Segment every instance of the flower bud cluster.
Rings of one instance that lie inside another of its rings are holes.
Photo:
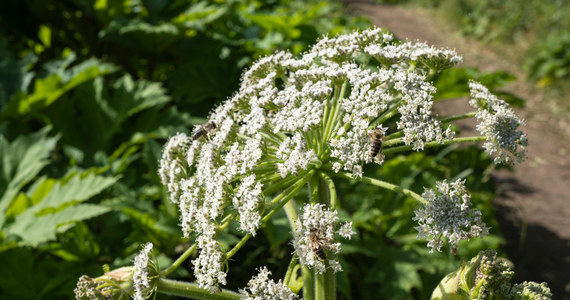
[[[265,267],[259,268],[259,274],[252,277],[248,283],[246,288],[240,290],[241,299],[266,300],[289,300],[298,299],[297,295],[294,293],[280,280],[276,283],[268,277],[272,273]]]
[[[350,238],[354,233],[352,230],[352,222],[343,224],[338,232],[335,229],[338,218],[336,210],[332,210],[326,209],[324,204],[308,204],[304,207],[302,216],[298,219],[293,233],[294,237],[293,244],[297,255],[302,264],[316,269],[320,273],[325,272],[326,268],[325,260],[322,258],[327,258],[326,262],[335,272],[343,270],[335,256],[339,253],[341,244],[335,241],[335,232],[346,238]],[[330,251],[330,255],[326,253]]]
[[[470,208],[471,204],[470,197],[465,188],[464,181],[459,179],[449,185],[446,181],[436,183],[436,190],[426,189],[422,196],[427,202],[423,207],[416,209],[414,218],[412,219],[418,221],[419,226],[415,227],[418,232],[417,239],[425,238],[428,239],[428,247],[430,247],[432,252],[435,250],[440,251],[443,244],[443,238],[446,238],[451,245],[451,251],[456,252],[458,244],[460,240],[468,240],[475,237],[488,234],[488,229],[481,219],[481,212]]]
[[[503,162],[512,165],[516,161],[520,163],[524,158],[526,154],[525,148],[528,144],[526,135],[518,128],[525,125],[524,121],[518,118],[514,112],[507,103],[489,92],[487,88],[479,83],[472,81],[469,84],[471,92],[471,98],[469,102],[471,106],[478,109],[476,116],[480,123],[476,127],[479,132],[486,136],[486,142],[483,146],[489,155],[496,153],[494,161],[497,164]]]
[[[550,300],[552,295],[546,283],[539,284],[534,282],[527,282],[511,285],[511,280],[514,274],[509,265],[505,260],[497,257],[496,251],[489,249],[478,253],[478,255],[462,265],[460,269],[447,275],[434,290],[431,299],[434,300],[455,299],[460,300],[469,300],[473,299],[480,300],[495,299],[518,300],[528,299],[539,300]]]

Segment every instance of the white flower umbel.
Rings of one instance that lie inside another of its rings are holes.
[[[248,283],[246,288],[240,290],[241,299],[268,300],[289,300],[298,299],[297,295],[295,294],[284,284],[280,280],[276,283],[270,279],[271,272],[265,267],[259,268],[259,274],[252,277]]]
[[[415,210],[415,217],[412,219],[418,221],[419,226],[415,227],[418,232],[417,238],[420,239],[424,238],[428,239],[428,247],[430,247],[432,252],[435,250],[440,251],[443,244],[443,238],[447,239],[451,246],[451,252],[457,251],[457,245],[460,240],[468,240],[475,237],[488,234],[488,229],[481,219],[481,212],[470,208],[471,204],[470,200],[470,196],[465,189],[464,181],[458,180],[453,183],[449,184],[445,181],[436,183],[436,190],[426,189],[422,196],[427,202],[424,206]]]
[[[419,43],[396,43],[390,34],[377,27],[334,37],[324,37],[308,51],[298,56],[281,51],[260,59],[244,72],[239,89],[234,95],[215,108],[201,127],[193,130],[194,136],[179,134],[169,140],[164,149],[159,172],[173,202],[178,205],[180,212],[180,224],[185,238],[195,237],[200,255],[195,261],[195,273],[201,285],[210,287],[226,281],[221,267],[235,251],[226,256],[213,243],[217,233],[239,216],[240,228],[250,236],[287,201],[286,191],[299,191],[288,187],[296,182],[302,187],[309,176],[318,170],[339,172],[344,169],[357,178],[363,176],[363,165],[369,163],[383,164],[386,155],[381,151],[388,151],[392,147],[401,147],[392,151],[422,150],[425,146],[445,143],[453,138],[453,130],[443,129],[432,109],[436,89],[430,81],[434,74],[461,61],[453,50],[438,49]],[[307,245],[302,237],[298,241],[303,262],[322,270],[325,264],[311,256]],[[330,255],[338,253],[339,244],[333,242],[333,236],[325,234],[321,239],[325,242],[325,249]],[[383,130],[382,148],[375,140],[379,152],[372,151],[370,134],[377,129]],[[344,237],[349,237],[351,232],[347,227],[340,231]],[[333,268],[340,268],[335,259],[328,264]],[[269,200],[277,193],[284,193]]]
[[[148,242],[134,259],[134,268],[133,279],[134,293],[133,298],[137,300],[143,300],[149,297],[155,290],[159,272],[157,261],[153,253],[153,244]]]
[[[479,83],[472,81],[469,84],[471,94],[471,98],[469,102],[471,106],[478,109],[476,116],[479,122],[476,129],[487,138],[484,147],[489,155],[496,153],[495,164],[503,162],[512,165],[516,161],[520,163],[524,158],[526,153],[524,149],[528,144],[526,135],[518,128],[525,125],[524,121],[518,118],[514,112],[507,103],[489,92],[487,88]]]
[[[324,204],[308,204],[304,207],[302,216],[297,220],[295,230],[293,233],[294,238],[293,245],[301,263],[306,266],[314,268],[320,273],[324,273],[326,269],[326,265],[322,257],[327,250],[335,257],[326,256],[331,267],[335,271],[341,271],[340,265],[336,259],[336,255],[340,250],[341,243],[336,242],[334,237],[337,218],[337,211],[326,209]],[[338,233],[344,236],[348,236],[352,235],[351,225],[345,224]]]

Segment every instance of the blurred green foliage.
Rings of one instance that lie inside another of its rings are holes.
[[[167,199],[156,173],[164,140],[178,131],[189,132],[193,124],[200,122],[209,110],[236,90],[241,73],[252,61],[279,48],[299,54],[323,34],[333,34],[370,24],[364,20],[343,15],[340,3],[324,1],[212,1],[86,0],[49,1],[28,0],[3,3],[0,12],[0,247],[0,297],[15,299],[70,299],[79,275],[101,276],[101,265],[106,264],[113,268],[130,264],[141,244],[151,240],[160,253],[159,260],[165,267],[190,244],[181,237],[177,208]],[[424,298],[444,275],[457,266],[457,258],[446,254],[428,254],[424,242],[416,240],[411,217],[415,203],[398,195],[360,184],[339,185],[344,218],[353,217],[359,235],[343,248],[345,272],[339,274],[339,289],[347,299],[395,299]],[[493,189],[489,181],[481,181],[488,173],[489,159],[472,147],[455,152],[448,148],[438,152],[397,157],[380,169],[370,167],[369,174],[419,191],[443,178],[464,177],[473,191],[473,202],[488,216],[492,216],[491,202]],[[268,265],[276,277],[283,275],[292,250],[286,218],[274,218],[237,256],[229,272],[229,288],[243,288],[255,267]],[[465,96],[467,79],[482,76],[475,70],[463,69],[454,75],[441,74],[435,83],[440,85],[439,98]],[[501,243],[500,237],[493,236],[463,248],[460,257],[468,257],[481,249]],[[236,244],[238,234],[233,223],[220,238],[226,246]],[[492,75],[486,83],[500,85],[506,78],[501,75]],[[187,268],[180,268],[173,275],[193,280]]]
[[[389,4],[410,3],[438,9],[442,12],[451,20],[455,20],[461,27],[462,32],[488,43],[495,44],[499,47],[513,49],[501,52],[516,55],[530,78],[537,81],[538,85],[570,88],[567,83],[570,78],[570,13],[570,2],[562,0],[532,1],[508,0],[489,0],[485,1],[471,0],[405,0],[401,1],[387,0],[377,0],[376,2]]]

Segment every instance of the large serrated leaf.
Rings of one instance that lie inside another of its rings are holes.
[[[55,147],[58,137],[47,138],[47,132],[51,129],[47,127],[37,132],[29,135],[19,137],[11,143],[6,140],[3,136],[0,136],[0,157],[2,161],[0,169],[0,194],[2,195],[0,199],[0,227],[3,225],[5,216],[4,213],[20,190],[25,185],[31,181],[47,163],[47,158],[49,154]]]
[[[49,106],[70,90],[85,82],[100,76],[114,72],[116,68],[109,64],[103,64],[95,59],[89,59],[69,69],[63,68],[72,62],[68,59],[56,64],[51,65],[47,68],[51,71],[51,75],[44,78],[36,79],[33,93],[29,94],[21,94],[10,101],[2,113],[1,119],[22,116]]]
[[[88,171],[83,173],[76,173],[53,184],[53,179],[45,179],[46,184],[38,184],[30,198],[30,203],[37,203],[16,216],[11,224],[5,230],[5,234],[19,236],[21,243],[34,246],[39,243],[55,239],[56,234],[62,225],[67,225],[102,214],[110,210],[110,208],[91,204],[79,204],[99,193],[114,183],[118,178],[103,177]]]
[[[82,205],[71,206],[55,213],[40,216],[36,216],[31,209],[17,216],[16,221],[7,228],[6,233],[17,235],[22,239],[20,245],[28,245],[35,246],[40,243],[55,240],[59,228],[64,225],[68,225],[100,215],[110,211],[110,208],[92,204],[80,204]]]

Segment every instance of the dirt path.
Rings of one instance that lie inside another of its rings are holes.
[[[508,59],[484,47],[480,43],[460,36],[458,28],[452,28],[450,24],[445,24],[429,12],[421,9],[379,5],[368,2],[351,2],[347,4],[349,12],[369,17],[375,25],[393,31],[398,38],[423,41],[438,47],[453,48],[464,57],[463,66],[472,66],[484,71],[506,70],[517,76],[517,80],[503,89],[527,100],[526,108],[519,112],[527,121],[525,131],[528,135],[529,144],[527,161],[517,166],[514,173],[496,171],[493,175],[499,189],[499,196],[495,201],[501,230],[507,239],[504,249],[516,265],[517,281],[531,280],[548,282],[555,296],[553,299],[570,299],[570,129],[568,116],[552,116],[553,107],[549,107],[542,94],[532,88],[532,84],[526,81],[523,73]],[[451,108],[460,111],[464,108],[460,106]]]

